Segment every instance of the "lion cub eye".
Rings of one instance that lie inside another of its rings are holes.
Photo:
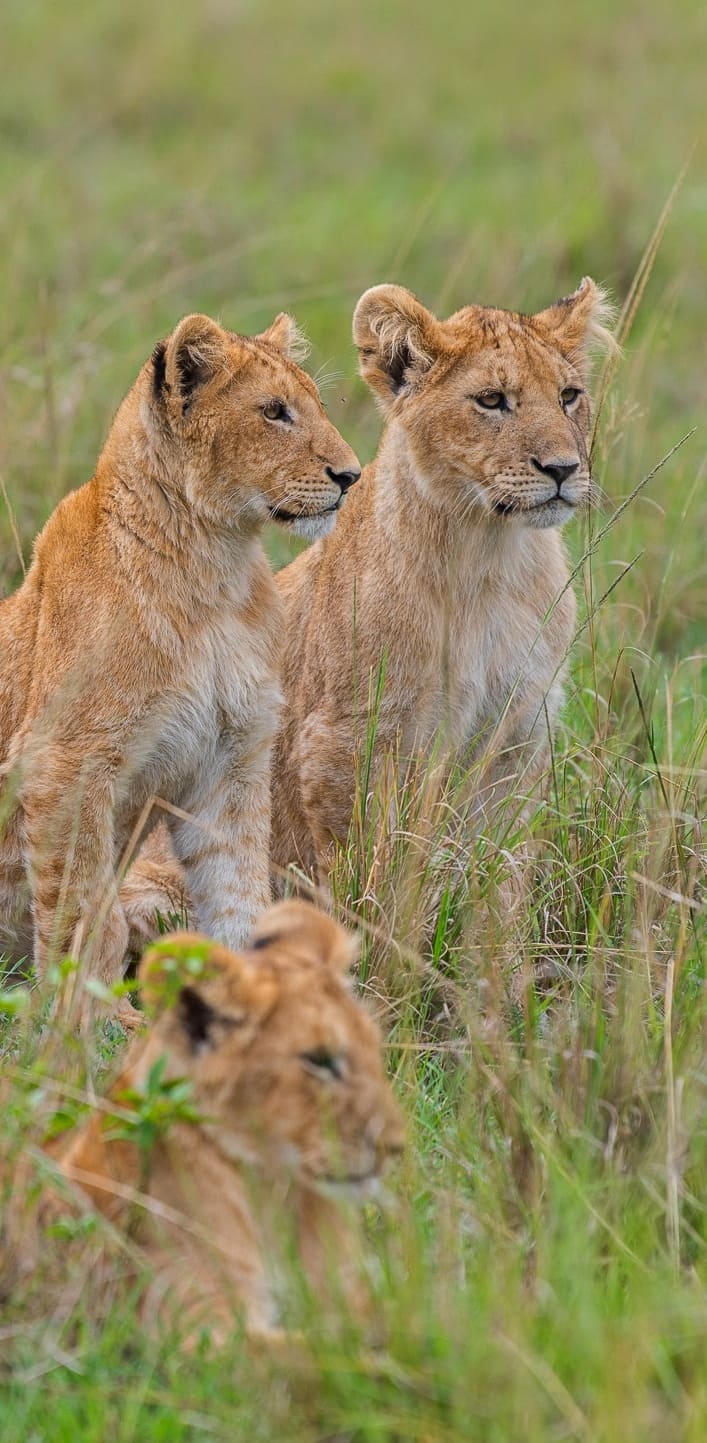
[[[563,408],[567,409],[573,406],[582,393],[579,388],[571,387],[565,387],[560,394],[560,400]]]
[[[509,409],[505,394],[501,391],[488,391],[474,396],[473,399],[482,409],[489,410],[505,410]]]
[[[266,420],[271,421],[283,421],[288,423],[292,422],[293,418],[286,404],[282,400],[273,399],[265,404],[262,408],[262,413]]]
[[[342,1079],[343,1073],[342,1060],[324,1048],[317,1048],[310,1052],[300,1054],[300,1059],[308,1070],[321,1077],[328,1076],[338,1080]]]

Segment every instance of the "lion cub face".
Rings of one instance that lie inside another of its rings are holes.
[[[163,1053],[168,1058],[168,1076],[189,1077],[203,1126],[222,1152],[236,1162],[254,1162],[269,1173],[288,1172],[306,1185],[322,1190],[367,1185],[377,1180],[388,1157],[403,1148],[402,1120],[382,1066],[379,1030],[349,989],[345,975],[355,950],[352,938],[328,917],[307,903],[286,902],[266,911],[245,951],[239,955],[203,938],[182,933],[165,939],[147,953],[140,972],[145,1005],[159,1014],[140,1062],[145,1071]]]
[[[502,522],[542,528],[561,525],[590,498],[589,440],[590,408],[587,392],[588,348],[592,337],[607,338],[600,321],[607,310],[597,286],[587,277],[574,294],[532,317],[472,304],[443,322],[434,317],[409,291],[387,284],[367,291],[356,307],[353,329],[363,376],[404,432],[414,464],[415,480],[430,499],[452,510],[460,522],[479,514]]]
[[[291,317],[281,314],[267,331],[255,337],[236,336],[202,314],[185,317],[170,338],[156,348],[152,360],[151,412],[158,440],[168,439],[182,464],[180,473],[187,501],[206,524],[243,529],[273,519],[309,539],[327,534],[350,486],[360,477],[359,460],[326,417],[315,384],[292,359],[304,345]]]

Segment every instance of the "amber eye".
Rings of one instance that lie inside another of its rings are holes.
[[[565,387],[560,394],[560,400],[563,408],[567,409],[572,407],[582,393],[579,388],[571,387]]]
[[[282,421],[290,423],[293,418],[286,405],[282,400],[274,399],[266,403],[262,408],[262,413],[266,420],[271,421]]]
[[[486,410],[504,410],[508,409],[508,405],[506,397],[504,393],[500,391],[488,391],[477,395],[473,398],[478,405]]]
[[[322,1047],[300,1055],[300,1059],[304,1064],[308,1071],[312,1072],[321,1077],[330,1077],[339,1081],[343,1075],[342,1060]]]

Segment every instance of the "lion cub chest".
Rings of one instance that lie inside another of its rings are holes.
[[[238,613],[223,611],[191,638],[169,681],[154,702],[145,730],[146,742],[142,786],[168,792],[175,801],[191,783],[222,763],[224,752],[237,753],[274,732],[281,698],[267,636],[247,623]]]
[[[543,614],[526,598],[516,594],[510,603],[507,595],[500,599],[494,586],[467,589],[461,596],[449,620],[446,642],[448,665],[437,689],[439,724],[447,723],[453,746],[466,746],[476,738],[481,740],[516,709],[523,706],[531,693],[541,694],[551,684],[557,661],[542,628]]]

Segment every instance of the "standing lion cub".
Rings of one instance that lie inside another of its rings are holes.
[[[355,310],[353,330],[361,371],[389,419],[380,447],[331,537],[316,544],[277,575],[285,610],[285,704],[273,767],[273,860],[326,873],[333,839],[346,839],[354,801],[357,750],[363,747],[379,672],[384,678],[376,709],[375,756],[391,751],[403,761],[438,744],[472,767],[477,807],[487,813],[514,785],[531,785],[549,758],[549,734],[561,703],[563,666],[574,628],[575,604],[559,529],[590,497],[588,366],[592,340],[607,341],[602,294],[587,278],[575,293],[533,316],[473,305],[440,322],[409,292],[396,285],[378,285],[364,294]]]
[[[227,331],[206,316],[191,315],[156,349],[118,411],[92,480],[61,502],[36,542],[33,563],[19,592],[0,603],[0,926],[24,921],[23,883],[30,879],[36,963],[42,969],[50,955],[81,947],[93,976],[109,984],[119,975],[128,939],[127,919],[114,891],[116,868],[125,848],[152,822],[151,802],[155,794],[176,808],[167,815],[173,846],[184,868],[196,925],[228,945],[238,946],[269,897],[268,864],[270,753],[278,713],[281,610],[259,535],[271,517],[303,535],[317,537],[329,531],[346,491],[361,473],[356,458],[326,417],[313,381],[290,359],[299,342],[294,322],[283,314],[261,335],[250,339]]]

